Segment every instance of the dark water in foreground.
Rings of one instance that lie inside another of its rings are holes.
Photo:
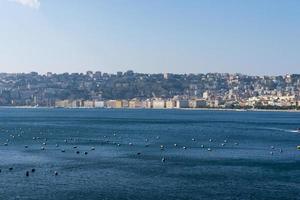
[[[300,151],[295,150],[300,143],[300,133],[293,131],[300,126],[300,113],[266,112],[195,111],[177,110],[96,110],[10,109],[0,109],[0,199],[33,199],[40,200],[57,199],[61,200],[76,199],[106,199],[110,200],[119,199],[139,199],[144,200],[173,199],[300,199]],[[164,150],[160,150],[160,145],[164,145]],[[24,175],[30,170],[29,176]],[[31,168],[37,170],[32,173]],[[164,157],[166,162],[161,162]],[[58,175],[53,175],[56,170]]]

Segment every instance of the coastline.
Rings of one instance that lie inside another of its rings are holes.
[[[79,107],[75,108],[69,107],[64,108],[56,107],[44,107],[26,106],[0,106],[0,110],[1,108],[18,109],[88,109],[95,110],[104,109],[111,110],[109,109],[118,110],[165,110],[173,110],[198,111],[222,111],[227,112],[225,111],[238,112],[296,112],[296,113],[300,112],[300,110],[292,109],[256,109],[258,108],[252,109],[245,109],[217,108],[164,108],[160,109],[156,108],[104,108],[106,107],[101,108],[97,108]]]

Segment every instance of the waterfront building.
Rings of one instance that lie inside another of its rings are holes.
[[[155,99],[151,102],[153,103],[153,108],[157,109],[161,109],[166,108],[166,104],[165,100],[161,99]]]
[[[62,108],[67,108],[72,106],[72,101],[68,100],[59,100],[55,101],[55,107]]]
[[[167,100],[166,103],[166,108],[171,109],[176,108],[176,101],[174,100]]]
[[[109,108],[122,108],[122,100],[110,100],[106,101],[106,107]]]
[[[94,108],[95,106],[94,101],[92,100],[88,100],[84,101],[84,107],[87,108]]]
[[[177,100],[176,103],[176,108],[189,108],[189,101],[187,100]]]
[[[97,100],[94,102],[95,108],[103,108],[105,105],[104,101],[99,101]]]
[[[133,99],[129,101],[129,108],[146,108],[146,102],[145,101],[141,101],[137,99]]]
[[[194,100],[189,100],[189,107],[192,108],[202,108],[207,106],[207,101],[203,99],[192,99]]]

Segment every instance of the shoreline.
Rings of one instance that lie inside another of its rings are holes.
[[[1,108],[18,109],[90,109],[97,110],[102,109],[111,110],[109,109],[118,110],[173,110],[198,111],[225,111],[244,112],[297,112],[295,113],[300,112],[300,110],[290,109],[241,109],[219,108],[160,108],[162,109],[156,108],[104,108],[92,108],[84,107],[72,108],[48,107],[43,107],[23,106],[0,106],[0,110]]]

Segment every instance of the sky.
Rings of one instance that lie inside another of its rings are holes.
[[[159,0],[14,0],[0,0],[0,72],[33,72],[45,73],[49,71],[58,73],[67,72],[84,72],[88,70],[113,73],[119,71],[133,70],[137,72],[150,73],[199,73],[216,72],[241,73],[253,75],[275,75],[291,73],[300,73],[300,0]]]

